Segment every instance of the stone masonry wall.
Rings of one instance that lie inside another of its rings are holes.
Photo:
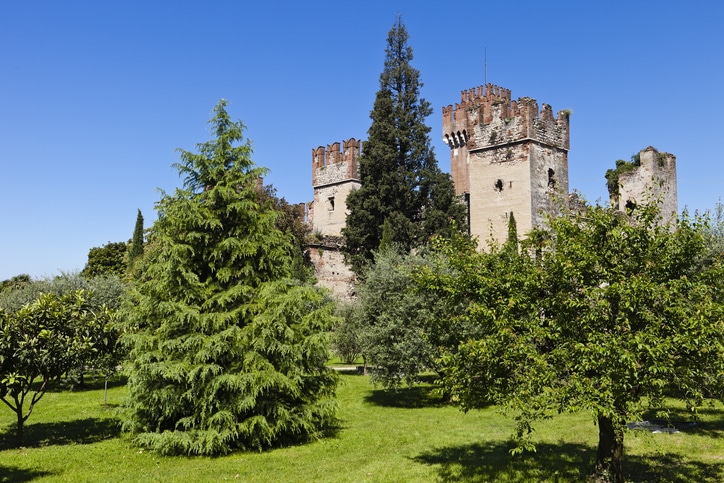
[[[544,212],[555,211],[558,200],[568,191],[569,114],[561,110],[555,118],[551,106],[545,103],[539,113],[537,100],[527,97],[512,100],[510,90],[489,84],[461,92],[461,103],[443,108],[443,136],[451,151],[451,171],[457,194],[469,193],[470,228],[471,234],[478,237],[480,246],[484,249],[490,240],[500,244],[506,239],[509,213],[513,212],[521,235],[542,222]]]
[[[624,211],[629,204],[634,205],[654,200],[661,204],[661,213],[664,223],[667,223],[677,216],[678,212],[677,178],[676,169],[676,157],[669,153],[657,151],[654,147],[650,146],[639,152],[640,165],[633,170],[619,176],[619,209]]]

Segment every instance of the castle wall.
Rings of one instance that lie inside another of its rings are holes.
[[[314,190],[314,199],[308,206],[307,221],[312,227],[314,236],[319,238],[309,246],[309,253],[319,285],[329,289],[337,299],[348,299],[354,296],[354,287],[355,275],[345,263],[341,249],[343,245],[342,230],[346,223],[347,209],[346,200],[350,193],[361,185],[359,174],[359,159],[362,149],[363,142],[351,138],[341,144],[337,142],[330,145],[325,148],[321,146],[312,150],[312,182]]]
[[[469,225],[471,234],[477,236],[480,245],[487,246],[491,240],[498,244],[504,242],[507,236],[507,230],[509,213],[513,211],[519,229],[532,226],[530,191],[531,175],[528,160],[527,146],[518,145],[515,150],[511,149],[509,158],[498,150],[483,150],[470,153],[469,172],[470,200],[471,204]]]
[[[635,205],[655,200],[661,204],[661,214],[664,222],[667,223],[677,216],[678,212],[677,180],[676,169],[676,157],[670,153],[660,152],[650,146],[639,153],[640,165],[633,170],[619,176],[619,210],[624,211],[629,204]]]
[[[555,211],[559,198],[568,192],[569,115],[563,110],[554,118],[551,106],[544,103],[539,112],[537,100],[526,97],[512,100],[510,90],[489,84],[461,92],[461,103],[443,108],[443,136],[451,151],[451,171],[457,194],[469,193],[470,230],[472,235],[477,236],[481,247],[487,247],[490,240],[500,243],[506,240],[509,212],[514,212],[519,233],[523,235],[543,221],[545,212]]]
[[[362,146],[362,142],[351,138],[341,144],[337,142],[330,145],[325,148],[321,146],[312,151],[312,181],[314,189],[314,201],[309,205],[308,222],[312,225],[314,232],[324,235],[340,236],[346,221],[347,211],[346,199],[350,192],[360,187],[359,170],[359,158]]]
[[[347,210],[346,199],[350,192],[356,189],[360,186],[360,182],[347,182],[345,183],[332,184],[320,187],[314,190],[314,200],[310,211],[312,222],[313,232],[324,235],[341,236],[341,231],[344,227],[346,222]]]
[[[318,243],[313,243],[309,248],[309,252],[310,258],[315,268],[315,275],[318,281],[318,285],[328,289],[337,300],[347,300],[352,299],[355,295],[355,276],[349,267],[345,264],[344,257],[340,249],[342,241],[336,237],[326,237]]]

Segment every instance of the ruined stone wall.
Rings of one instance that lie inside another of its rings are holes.
[[[570,146],[569,113],[561,110],[555,118],[550,105],[544,104],[539,113],[537,100],[527,97],[512,100],[510,90],[489,84],[461,92],[461,103],[443,108],[443,136],[451,151],[451,171],[457,194],[469,193],[470,228],[471,234],[478,237],[481,247],[486,247],[489,240],[503,242],[507,236],[507,222],[510,211],[514,213],[519,231],[523,235],[543,220],[543,212],[555,210],[559,198],[568,193],[568,163],[567,154]]]
[[[661,214],[664,222],[667,223],[677,216],[678,212],[677,178],[676,171],[676,157],[669,153],[657,151],[654,147],[650,146],[639,152],[640,165],[631,171],[620,175],[618,181],[619,185],[618,208],[623,211],[629,206],[645,203],[653,200],[661,203]]]

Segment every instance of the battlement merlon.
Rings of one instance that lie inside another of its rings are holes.
[[[568,150],[570,146],[569,131],[569,119],[570,111],[562,110],[554,117],[551,106],[545,103],[539,112],[537,100],[527,97],[511,100],[511,91],[488,83],[483,91],[483,86],[461,92],[461,102],[454,107],[450,105],[442,108],[443,122],[443,140],[453,149],[467,144],[467,140],[474,137],[474,133],[483,129],[489,124],[501,124],[501,129],[508,132],[498,140],[516,141],[527,138],[546,143],[552,142],[558,148]]]
[[[336,142],[326,147],[321,146],[312,149],[312,182],[313,186],[345,181],[346,180],[359,178],[359,160],[362,150],[363,142],[354,138],[341,142],[343,143]],[[323,176],[323,171],[326,171]]]

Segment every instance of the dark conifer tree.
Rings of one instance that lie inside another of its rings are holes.
[[[384,67],[380,77],[380,86],[370,115],[372,122],[360,161],[361,187],[347,198],[348,215],[343,233],[346,244],[346,256],[355,271],[360,272],[373,258],[373,253],[379,248],[386,219],[392,228],[391,241],[404,250],[425,244],[432,234],[449,234],[454,226],[464,227],[464,208],[456,202],[450,177],[439,170],[429,138],[430,128],[424,121],[432,112],[429,102],[420,97],[419,71],[411,67],[412,49],[408,45],[408,33],[399,16],[388,35]]]
[[[140,209],[139,208],[132,238],[128,251],[129,265],[132,265],[138,257],[142,255],[144,250],[144,240],[143,236],[144,224],[144,219]]]
[[[216,138],[197,146],[198,153],[181,151],[181,162],[176,165],[186,183],[172,195],[165,194],[157,204],[158,217],[151,230],[145,256],[139,260],[138,275],[125,309],[126,341],[130,347],[129,399],[124,427],[139,444],[166,454],[219,455],[236,449],[257,448],[314,438],[336,421],[336,374],[325,366],[328,355],[328,333],[335,321],[332,304],[319,290],[291,279],[292,237],[277,228],[277,213],[270,200],[263,201],[257,183],[264,170],[253,165],[250,142],[237,145],[243,138],[243,123],[231,121],[221,100],[210,123]]]
[[[513,212],[511,211],[509,216],[508,225],[508,234],[506,244],[511,250],[517,253],[519,245],[518,235],[517,230],[517,223],[514,216]]]

